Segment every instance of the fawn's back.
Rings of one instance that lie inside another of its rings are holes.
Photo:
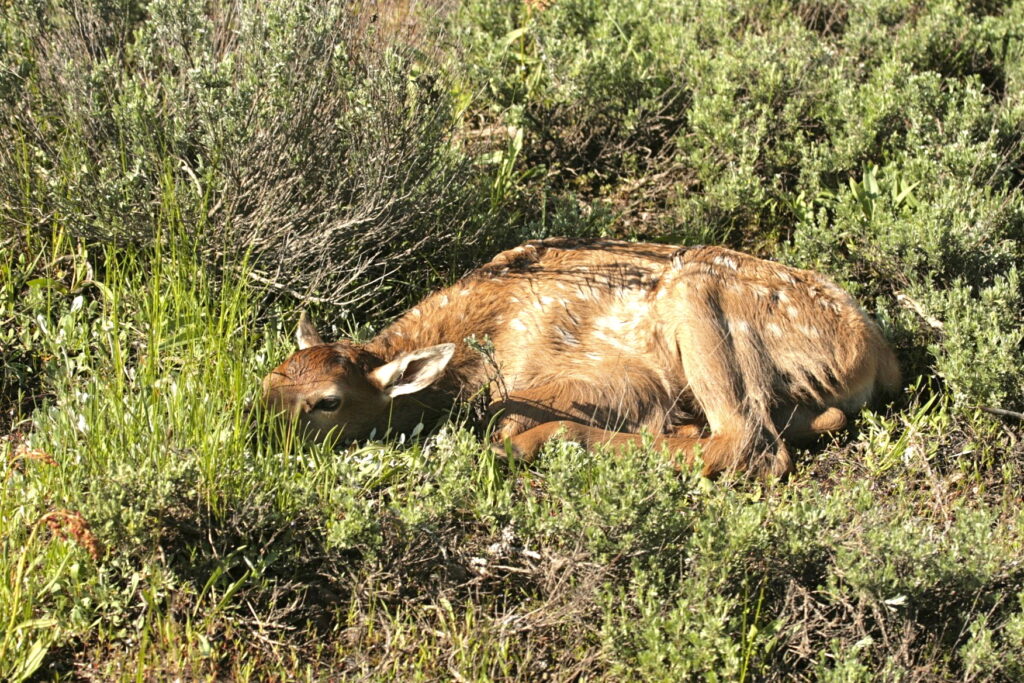
[[[432,294],[363,346],[340,341],[330,347],[348,358],[317,375],[312,362],[290,366],[303,351],[274,371],[288,380],[265,380],[268,393],[279,387],[283,405],[313,379],[362,398],[348,409],[365,412],[368,404],[385,406],[391,425],[409,422],[408,415],[487,390],[499,415],[496,437],[510,440],[547,422],[586,425],[619,433],[671,434],[694,422],[713,434],[704,446],[730,467],[788,471],[788,457],[763,467],[753,460],[756,453],[784,453],[779,435],[821,431],[841,423],[827,410],[853,412],[879,391],[893,391],[900,381],[895,359],[877,327],[846,293],[819,275],[714,246],[688,248],[607,241],[542,240],[505,251],[452,286]],[[470,337],[491,345],[490,358],[463,342]],[[326,424],[353,427],[341,408]],[[416,376],[416,383],[396,391],[393,384]],[[380,398],[367,398],[379,384]],[[360,417],[360,425],[379,424]]]

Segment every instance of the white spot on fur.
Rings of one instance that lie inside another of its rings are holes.
[[[745,321],[742,320],[730,321],[730,328],[740,333],[745,334],[749,333],[750,329],[749,324]]]
[[[713,259],[716,264],[724,266],[733,270],[738,270],[738,264],[735,259],[727,256],[717,256]]]
[[[621,351],[632,353],[634,348],[623,342],[621,338],[598,331],[593,334],[595,338]]]
[[[619,330],[627,326],[627,322],[615,316],[604,316],[594,320],[595,327],[605,328],[611,330]]]
[[[525,324],[518,318],[514,318],[510,323],[510,327],[517,330],[521,331],[525,331],[527,329]]]
[[[790,284],[796,284],[795,278],[789,273],[783,270],[779,270],[779,275],[780,279]]]
[[[470,290],[468,288],[464,288],[460,291],[459,295],[462,296],[466,296],[469,294]]]
[[[421,316],[421,312],[418,307],[411,309],[410,314],[415,317],[419,317]]]
[[[553,303],[555,299],[549,296],[542,296],[540,300],[540,301],[543,305],[548,306]]]
[[[781,303],[785,303],[789,301],[788,295],[782,290],[777,290],[774,295],[777,300]]]
[[[440,299],[439,305],[440,309],[448,305],[450,301],[448,296],[446,295],[442,295]]]
[[[800,325],[798,329],[805,336],[811,338],[817,338],[819,335],[818,330],[810,326],[806,325]]]
[[[833,312],[838,313],[839,307],[835,302],[825,298],[821,298],[818,302],[821,306]]]
[[[782,329],[777,323],[771,322],[766,325],[767,330],[773,335],[777,337],[782,337]]]
[[[799,310],[794,306],[790,305],[786,307],[786,311],[788,316],[795,319],[800,316]]]

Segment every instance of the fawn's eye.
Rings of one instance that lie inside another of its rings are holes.
[[[337,397],[326,397],[319,400],[314,406],[314,410],[329,412],[333,411],[338,408],[341,402],[341,399]]]

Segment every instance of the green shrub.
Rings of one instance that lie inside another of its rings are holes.
[[[480,203],[480,183],[453,140],[454,112],[434,55],[384,35],[370,23],[369,14],[338,3],[242,3],[217,9],[177,0],[152,0],[120,15],[108,4],[78,1],[6,7],[6,54],[18,75],[6,80],[4,106],[3,203],[8,220],[33,225],[59,220],[77,237],[143,245],[165,237],[159,207],[171,197],[207,263],[232,270],[247,259],[251,277],[277,290],[345,306],[392,311],[412,289],[405,281],[410,263],[432,263],[438,280],[462,269],[476,256],[466,251],[480,241],[490,220]]]
[[[1024,646],[1020,432],[1011,412],[1000,422],[974,406],[1022,406],[1021,268],[1024,101],[1024,3],[809,0],[680,3],[664,0],[427,4],[46,1],[2,6],[0,88],[0,509],[0,677],[449,679],[1017,680]],[[721,241],[828,273],[873,311],[897,346],[908,385],[896,408],[863,411],[852,430],[795,454],[798,470],[788,481],[765,484],[677,471],[649,447],[618,454],[552,442],[532,465],[500,462],[480,438],[457,423],[411,441],[362,444],[339,452],[296,443],[244,403],[258,391],[259,378],[292,350],[293,309],[272,295],[288,289],[344,305],[322,307],[347,336],[365,337],[372,322],[345,313],[388,312],[514,241],[553,234],[639,236],[680,243]]]
[[[522,127],[526,134],[519,164],[539,180],[529,194],[577,195],[586,200],[621,193],[623,185],[642,181],[645,175],[657,176],[670,153],[673,136],[683,122],[690,94],[682,66],[687,56],[672,25],[687,21],[688,11],[681,5],[651,0],[621,3],[568,2],[507,4],[484,2],[464,3],[450,22],[449,32],[464,46],[466,80],[478,93],[482,119],[490,125]],[[639,213],[645,203],[620,194],[616,202],[631,204],[630,213]],[[663,194],[665,181],[656,179],[653,187],[642,191]]]

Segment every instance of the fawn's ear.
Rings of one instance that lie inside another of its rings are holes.
[[[369,375],[372,381],[377,384],[388,397],[394,397],[419,391],[427,387],[440,378],[455,352],[455,344],[447,343],[417,350],[404,354],[392,361],[373,370]]]
[[[322,339],[310,320],[307,313],[303,311],[295,334],[297,343],[300,350],[324,344]]]

